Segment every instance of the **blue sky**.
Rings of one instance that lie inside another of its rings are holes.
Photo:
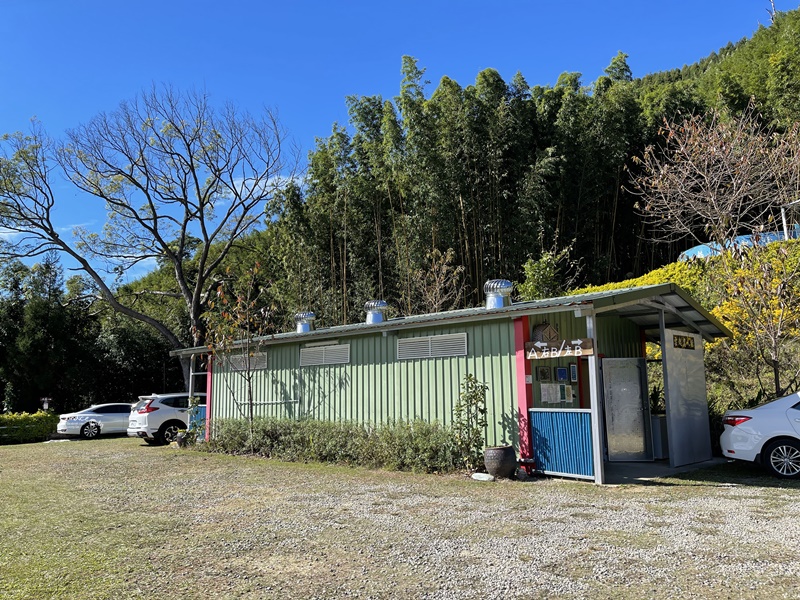
[[[113,111],[117,105],[154,83],[206,90],[218,103],[229,101],[256,113],[264,104],[274,108],[305,156],[317,137],[327,137],[334,122],[347,123],[346,95],[395,96],[399,90],[401,56],[415,56],[430,82],[430,93],[444,74],[466,87],[483,68],[495,68],[507,82],[520,70],[530,85],[552,85],[563,71],[580,71],[586,84],[596,79],[618,51],[627,52],[634,77],[691,64],[732,41],[751,36],[760,25],[769,25],[769,0],[607,0],[478,2],[473,0],[390,3],[376,1],[337,1],[149,0],[0,0],[0,37],[4,50],[0,64],[0,133],[24,130],[34,115],[54,137],[104,111]],[[65,224],[100,221],[102,214],[85,210],[76,193],[66,189],[59,211]],[[798,0],[775,0],[778,10],[797,9]]]

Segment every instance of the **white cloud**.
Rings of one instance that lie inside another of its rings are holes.
[[[9,242],[22,235],[22,232],[12,230],[4,227],[0,227],[0,241],[5,241]]]
[[[86,221],[88,222],[74,224],[58,227],[57,230],[60,233],[72,233],[76,229],[87,229],[94,225],[95,225],[96,221]]]

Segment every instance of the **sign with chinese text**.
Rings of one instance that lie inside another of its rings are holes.
[[[543,341],[529,342],[525,344],[526,355],[529,360],[550,359],[562,357],[576,357],[593,355],[593,340],[580,338],[571,340],[558,340],[547,342]]]
[[[695,350],[695,342],[694,337],[687,335],[681,335],[675,334],[673,337],[673,344],[675,348],[690,350]]]

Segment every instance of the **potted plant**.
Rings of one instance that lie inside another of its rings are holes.
[[[181,428],[176,435],[175,440],[179,448],[184,448],[188,445],[187,434],[187,430]]]

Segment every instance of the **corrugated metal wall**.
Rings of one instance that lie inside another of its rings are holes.
[[[509,318],[454,326],[352,336],[343,336],[337,341],[350,344],[350,364],[299,367],[300,344],[296,342],[268,345],[261,349],[267,353],[267,369],[254,372],[253,381],[254,413],[260,416],[295,418],[305,417],[335,421],[350,421],[374,424],[419,418],[449,425],[464,377],[469,373],[489,386],[487,445],[518,444],[513,322]],[[397,360],[397,339],[467,332],[467,356],[405,360]],[[613,316],[597,318],[598,335],[595,352],[610,357],[637,357],[642,354],[638,327],[630,321]],[[218,364],[214,370],[212,397],[212,418],[242,418],[246,414],[240,409],[246,402],[246,385],[241,375],[232,372],[223,377],[224,370]],[[576,318],[572,312],[558,312],[531,318],[531,328],[546,321],[557,329],[562,339],[586,337],[585,318]],[[537,367],[567,366],[573,359],[534,360],[534,380]],[[535,406],[541,406],[539,386],[534,384]],[[240,398],[239,408],[232,398]],[[574,403],[562,407],[575,408]]]
[[[534,409],[529,411],[533,451],[537,471],[549,474],[566,475],[589,478],[594,478],[593,454],[590,410],[565,410],[553,411]]]
[[[335,421],[350,421],[373,424],[418,418],[450,425],[463,378],[470,373],[490,387],[487,396],[488,419],[487,444],[518,443],[513,321],[504,319],[463,325],[364,335],[340,337],[338,343],[350,343],[350,364],[299,367],[299,344],[295,342],[265,346],[268,368],[252,373],[254,411],[257,415],[293,418],[307,417]],[[463,332],[467,333],[467,356],[405,360],[396,359],[398,337],[418,337]],[[246,404],[246,387],[240,373],[227,373],[219,364],[214,370],[212,397],[212,418],[241,418],[243,414],[233,398],[239,398],[239,406]]]
[[[633,321],[614,315],[599,315],[597,319],[598,353],[610,358],[638,358],[643,357],[643,349],[640,329]]]

